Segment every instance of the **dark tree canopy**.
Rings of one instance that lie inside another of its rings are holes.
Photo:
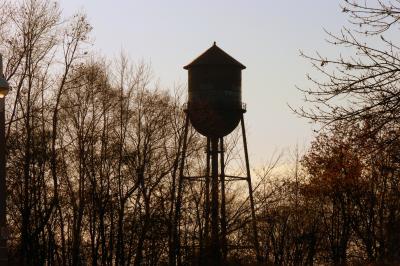
[[[5,59],[5,75],[12,88],[6,100],[7,222],[9,228],[8,255],[11,265],[167,265],[176,258],[178,265],[200,265],[207,234],[206,182],[182,182],[182,197],[177,205],[179,166],[185,121],[182,88],[169,89],[160,87],[154,80],[152,71],[146,63],[134,64],[124,52],[117,58],[106,58],[91,50],[91,27],[85,15],[80,13],[65,19],[58,4],[50,0],[20,0],[0,2],[0,47]],[[280,156],[262,169],[254,169],[254,199],[260,251],[266,265],[398,265],[400,261],[400,122],[400,48],[398,36],[400,13],[400,0],[342,1],[341,11],[348,15],[350,26],[336,35],[327,31],[331,45],[347,52],[337,58],[303,55],[319,73],[319,78],[310,75],[311,85],[308,89],[301,88],[311,108],[297,110],[298,114],[325,125],[303,155],[297,149],[293,159],[278,169]],[[226,201],[227,265],[256,265],[247,187],[226,183]],[[183,170],[185,176],[203,176],[205,171],[205,140],[191,129],[188,133],[187,161]],[[231,166],[241,159],[236,150],[240,136],[238,131],[226,138],[226,162]],[[244,166],[237,165],[235,174],[240,175]],[[179,243],[180,253],[174,248],[175,236]]]

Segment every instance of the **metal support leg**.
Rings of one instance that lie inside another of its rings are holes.
[[[227,233],[226,208],[225,187],[225,171],[224,150],[224,143],[223,138],[220,138],[220,165],[221,171],[220,175],[221,191],[221,208],[220,206],[221,212],[221,239],[222,251],[223,261],[225,262],[227,258]]]
[[[211,184],[212,182],[211,191],[212,204],[211,207],[211,251],[211,263],[208,265],[221,265],[220,261],[221,257],[220,251],[219,230],[219,217],[218,219],[219,213],[219,195],[218,191],[219,187],[218,176],[218,138],[212,138],[211,143],[212,151],[211,149],[212,159],[212,177]]]
[[[210,224],[210,170],[211,148],[211,143],[210,138],[207,137],[206,158],[206,164],[205,183],[204,208],[204,224],[205,224],[204,228],[203,243],[201,243],[201,258],[200,265],[203,265],[202,262],[206,261],[210,251]]]
[[[256,219],[254,202],[252,185],[251,180],[251,175],[249,163],[246,134],[244,120],[243,116],[242,114],[241,121],[242,133],[244,149],[246,165],[247,179],[249,191],[249,195],[251,211],[252,221],[252,228],[253,234],[254,248],[256,253],[257,259],[257,261],[261,262],[262,261],[262,257],[260,253],[258,238],[257,226]]]
[[[189,117],[187,114],[185,123],[183,145],[180,164],[178,186],[177,196],[175,208],[174,225],[173,223],[174,229],[174,238],[173,236],[175,254],[173,264],[174,266],[178,261],[179,266],[181,262],[180,257],[180,238],[179,231],[180,217],[182,200],[183,180],[184,169],[185,159],[187,147],[187,139],[189,123]]]

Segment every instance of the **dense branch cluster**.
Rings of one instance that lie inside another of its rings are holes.
[[[307,75],[314,85],[308,89],[301,89],[304,93],[306,100],[314,105],[309,109],[300,109],[297,113],[314,120],[329,123],[337,121],[346,121],[351,123],[364,118],[379,118],[373,130],[378,131],[387,125],[392,125],[398,119],[399,109],[400,48],[391,37],[396,37],[396,28],[400,12],[400,3],[396,1],[345,1],[343,5],[343,11],[349,14],[349,19],[352,24],[359,25],[355,30],[344,28],[339,35],[328,32],[329,43],[339,48],[345,48],[348,56],[341,55],[337,58],[326,58],[319,54],[313,56],[301,54],[310,61],[315,69],[323,76],[323,80]]]
[[[320,221],[328,226],[324,229],[326,237],[325,244],[329,246],[331,261],[336,265],[345,264],[351,261],[359,262],[398,264],[400,259],[399,249],[400,237],[399,233],[400,219],[398,212],[400,197],[399,170],[400,90],[400,48],[397,37],[400,15],[400,4],[399,0],[389,1],[355,1],[345,0],[342,4],[342,9],[348,16],[351,28],[345,28],[338,34],[328,33],[328,42],[338,49],[345,51],[345,55],[341,55],[336,58],[327,58],[319,54],[313,56],[301,54],[310,61],[319,74],[318,78],[308,75],[312,85],[307,89],[301,89],[309,106],[295,111],[302,116],[309,118],[324,126],[310,150],[303,159],[303,165],[308,175],[305,192],[316,195],[316,202],[321,206]]]
[[[161,88],[153,81],[151,69],[144,63],[134,64],[123,54],[112,62],[94,55],[90,48],[90,26],[83,13],[64,19],[57,4],[46,0],[5,2],[0,8],[0,48],[6,58],[5,75],[12,88],[7,98],[6,117],[8,209],[6,214],[11,236],[8,241],[10,262],[25,265],[152,265],[167,264],[170,256],[174,256],[173,236],[174,228],[179,228],[181,250],[179,262],[197,261],[200,246],[204,246],[204,186],[202,182],[184,185],[180,220],[174,219],[178,170],[185,121],[181,91],[177,88],[175,93]],[[242,205],[229,215],[229,228],[232,239],[244,234],[243,245],[247,247],[251,237],[247,235],[248,215],[246,200],[231,193],[228,206]],[[190,129],[185,175],[204,175],[204,140]],[[232,149],[227,150],[227,162],[231,159]],[[238,139],[233,136],[227,147]],[[240,186],[231,189],[238,192]]]
[[[6,113],[7,167],[7,222],[10,230],[9,247],[9,262],[24,265],[166,265],[176,257],[178,265],[201,265],[202,252],[206,241],[205,182],[184,182],[181,209],[176,209],[178,179],[185,120],[182,93],[161,88],[153,80],[151,69],[145,63],[133,64],[124,53],[113,61],[93,54],[90,48],[91,27],[83,13],[64,19],[57,4],[46,0],[8,1],[0,5],[0,50],[6,59],[5,74],[12,88],[7,98]],[[399,122],[400,104],[399,75],[400,66],[399,47],[387,36],[398,24],[400,1],[344,1],[342,8],[356,29],[345,29],[338,35],[329,33],[331,44],[348,49],[350,56],[340,56],[336,59],[304,55],[322,75],[323,79],[310,77],[311,89],[302,89],[313,108],[298,110],[300,114],[326,125],[303,157],[296,152],[293,165],[287,166],[279,174],[273,171],[280,161],[276,159],[263,169],[255,169],[254,192],[259,243],[265,265],[296,265],[395,264],[400,262],[400,187]],[[232,265],[254,265],[256,260],[252,244],[251,215],[245,187],[227,182],[226,201],[228,257],[226,263]],[[190,128],[185,175],[202,176],[205,170],[204,140]],[[232,167],[238,157],[234,147],[240,145],[237,132],[226,139],[226,162]],[[364,41],[377,36],[383,46],[375,47]],[[179,235],[179,251],[173,246],[174,231]],[[240,165],[234,169],[240,174]]]

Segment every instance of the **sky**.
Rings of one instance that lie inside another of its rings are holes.
[[[149,0],[61,0],[59,2],[64,15],[68,16],[78,11],[86,13],[93,28],[92,36],[95,50],[109,58],[117,56],[122,49],[135,61],[150,62],[155,76],[163,87],[171,88],[176,84],[186,85],[187,73],[182,67],[210,47],[215,40],[217,45],[247,67],[243,72],[242,88],[244,101],[247,105],[246,121],[250,156],[252,163],[258,165],[266,164],[275,154],[293,148],[297,145],[302,149],[307,147],[315,134],[313,130],[316,126],[295,115],[288,106],[299,107],[303,105],[303,97],[295,86],[305,87],[309,84],[306,79],[306,73],[315,74],[309,62],[300,56],[299,50],[312,54],[318,51],[325,55],[336,55],[334,49],[327,44],[324,29],[337,33],[346,23],[346,15],[341,12],[340,1],[324,0],[288,0],[284,1],[268,0]]]

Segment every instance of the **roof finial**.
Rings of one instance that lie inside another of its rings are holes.
[[[216,46],[216,41],[214,41],[213,44],[213,46]]]

